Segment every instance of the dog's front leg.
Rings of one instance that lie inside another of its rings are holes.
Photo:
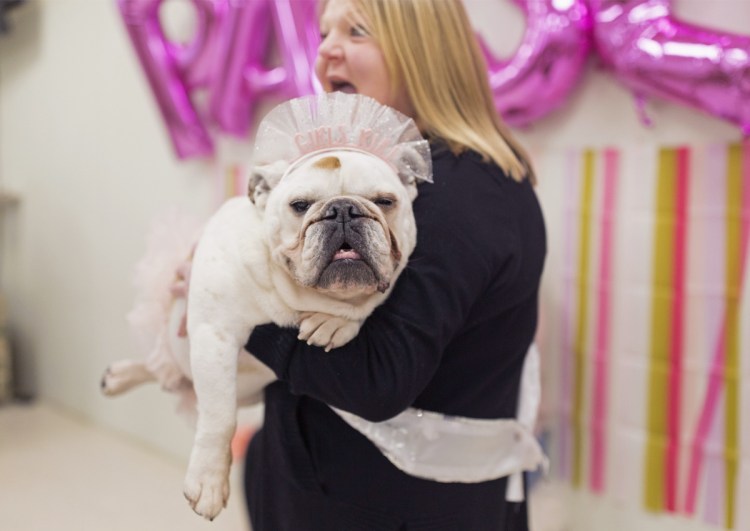
[[[350,319],[319,312],[306,312],[301,314],[300,318],[298,339],[305,341],[309,344],[324,347],[326,352],[344,345],[353,339],[358,333],[363,321],[359,320]]]
[[[196,433],[184,485],[184,494],[194,511],[212,521],[226,505],[229,494],[229,474],[231,462],[230,443],[236,427],[236,396],[237,354],[240,347],[236,339],[229,334],[204,323],[191,332],[191,365],[194,385],[197,397],[198,420]]]

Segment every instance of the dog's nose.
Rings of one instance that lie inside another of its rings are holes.
[[[343,199],[333,201],[328,205],[323,216],[324,219],[329,220],[334,220],[340,223],[346,223],[363,216],[364,214],[358,205],[350,200]]]

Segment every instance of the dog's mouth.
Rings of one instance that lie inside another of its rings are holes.
[[[317,289],[344,295],[370,293],[377,291],[385,291],[389,286],[391,273],[389,255],[386,251],[389,246],[387,228],[383,228],[379,220],[363,206],[344,198],[331,202],[312,217],[303,229],[301,241],[304,241],[301,262],[308,265],[309,275],[304,284]]]
[[[335,252],[331,261],[333,262],[341,260],[362,260],[362,256],[355,250],[346,242],[343,242],[340,248]]]
[[[315,284],[319,288],[334,291],[344,292],[353,290],[357,292],[375,290],[383,292],[389,287],[389,281],[381,277],[366,247],[362,247],[358,250],[348,241],[344,240],[332,254],[327,264],[322,267],[319,278]]]

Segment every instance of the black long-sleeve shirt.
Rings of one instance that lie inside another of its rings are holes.
[[[255,328],[246,348],[275,371],[281,382],[269,387],[266,398],[265,440],[270,441],[274,431],[292,429],[296,423],[314,472],[311,480],[328,495],[351,504],[375,507],[405,522],[421,513],[454,514],[450,500],[465,490],[477,504],[487,496],[490,522],[503,504],[503,492],[494,499],[505,480],[457,487],[406,477],[387,462],[370,444],[322,404],[329,404],[375,422],[389,418],[410,406],[455,415],[478,418],[515,417],[523,360],[536,328],[538,291],[546,250],[544,222],[535,193],[528,180],[516,182],[471,151],[457,157],[444,150],[433,158],[434,184],[421,184],[414,208],[418,233],[418,245],[388,299],[366,320],[358,336],[348,344],[329,353],[296,340],[297,331],[268,325]],[[282,452],[297,453],[278,444],[263,451],[265,461],[283,460]],[[406,485],[423,493],[408,495],[417,501],[405,508],[400,500]],[[478,527],[456,527],[455,529],[516,529],[511,527]],[[374,491],[366,486],[374,480],[385,488]],[[390,529],[386,527],[366,527],[362,529]],[[277,521],[269,529],[283,525]]]

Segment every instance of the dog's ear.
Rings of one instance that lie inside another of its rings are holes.
[[[425,160],[415,148],[410,146],[403,146],[399,152],[398,161],[398,175],[404,185],[407,189],[409,196],[412,201],[417,197],[417,175],[427,175],[431,170]]]
[[[260,209],[264,209],[267,199],[269,193],[279,182],[288,166],[287,161],[278,161],[271,164],[255,166],[252,170],[248,183],[248,195],[251,201]]]

